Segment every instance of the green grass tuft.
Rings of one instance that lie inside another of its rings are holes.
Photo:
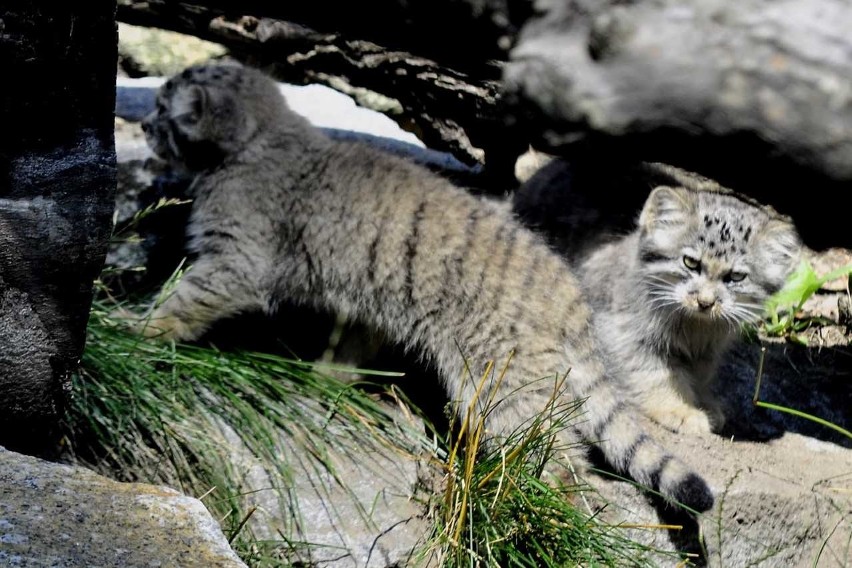
[[[799,313],[808,299],[812,296],[827,282],[852,274],[852,266],[845,266],[837,269],[821,277],[817,275],[812,266],[806,261],[802,261],[795,271],[791,274],[783,288],[767,301],[766,308],[768,319],[762,326],[763,332],[771,336],[785,336],[794,341],[807,344],[796,335],[811,326],[814,322],[812,318],[800,318]]]
[[[438,512],[430,557],[440,565],[452,568],[474,566],[524,567],[605,566],[653,566],[652,553],[675,562],[679,555],[659,551],[628,539],[621,527],[604,524],[583,509],[584,493],[590,489],[583,485],[563,483],[562,479],[572,479],[571,471],[556,472],[548,460],[555,454],[579,449],[555,447],[557,431],[568,426],[568,421],[580,418],[581,402],[565,402],[561,395],[564,378],[554,381],[553,395],[545,412],[521,430],[510,435],[501,447],[483,444],[484,415],[474,409],[480,406],[475,400],[465,413],[465,418],[449,449],[445,465],[447,475],[443,496]],[[479,382],[479,393],[492,371],[490,365]],[[488,399],[485,403],[485,415],[497,402]]]
[[[363,452],[379,446],[414,455],[435,445],[421,428],[391,415],[389,408],[363,389],[322,375],[309,363],[258,353],[238,352],[224,353],[211,348],[152,341],[131,333],[109,315],[108,305],[95,303],[90,319],[87,347],[73,385],[66,437],[70,451],[78,460],[103,473],[122,480],[165,484],[203,499],[238,552],[255,566],[276,566],[279,559],[310,543],[297,543],[298,496],[290,493],[295,458],[303,460],[299,467],[344,486],[346,481],[338,478],[328,457],[331,451]],[[292,525],[280,531],[277,542],[258,542],[244,522],[254,507],[235,468],[234,456],[247,451],[261,463],[276,486],[281,509],[292,514]],[[395,391],[385,390],[383,396],[396,396]]]

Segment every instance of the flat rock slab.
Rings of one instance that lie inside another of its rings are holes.
[[[246,566],[230,548],[219,526],[201,502],[165,487],[115,482],[83,468],[55,464],[5,450],[0,447],[0,565],[36,567],[136,567],[171,566],[209,568],[234,568]]]
[[[828,566],[846,567],[851,562],[849,544],[852,534],[852,450],[792,433],[768,443],[739,442],[717,436],[683,438],[668,432],[658,431],[659,439],[703,474],[715,491],[717,502],[713,509],[702,516],[699,522],[704,550],[696,527],[664,511],[661,515],[633,486],[624,483],[594,480],[603,498],[611,503],[617,503],[618,510],[607,520],[642,527],[629,530],[632,538],[663,550],[673,550],[673,543],[682,550],[705,554],[706,564],[713,567],[756,566],[763,568]],[[681,530],[667,530],[660,525],[683,524]],[[673,561],[661,558],[662,566]]]
[[[655,508],[633,487],[625,483],[593,480],[606,500],[624,508],[608,520],[652,527],[664,524],[684,524],[681,530],[649,528],[631,530],[631,537],[664,550],[677,549],[704,555],[709,567],[848,567],[852,559],[852,440],[838,432],[808,420],[777,411],[753,406],[755,368],[759,365],[759,346],[740,344],[730,355],[721,370],[719,393],[725,405],[728,422],[723,435],[679,435],[649,424],[658,439],[708,480],[717,498],[714,508],[700,518],[698,525],[664,508]],[[808,349],[798,345],[768,343],[760,399],[818,416],[846,429],[850,427],[849,351],[845,349]]]
[[[350,425],[336,416],[327,426],[328,432],[336,439],[335,444],[312,449],[306,446],[297,430],[291,432],[277,431],[278,452],[290,473],[283,483],[280,475],[265,469],[265,464],[255,456],[231,426],[217,420],[219,432],[207,434],[218,440],[217,446],[229,448],[233,479],[240,486],[247,510],[254,511],[245,527],[260,541],[291,543],[275,554],[296,566],[321,566],[325,568],[387,568],[418,565],[427,566],[418,560],[424,552],[433,527],[427,513],[430,487],[437,482],[437,473],[424,454],[406,451],[380,439],[360,439],[352,434]],[[389,420],[404,429],[423,427],[420,420],[388,405]],[[305,400],[304,405],[316,405],[315,401]]]

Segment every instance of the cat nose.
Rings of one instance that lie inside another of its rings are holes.
[[[705,310],[709,309],[716,303],[716,299],[714,295],[708,294],[699,294],[697,298],[697,302],[700,309]]]

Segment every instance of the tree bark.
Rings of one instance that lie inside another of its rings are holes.
[[[201,37],[227,46],[235,56],[266,69],[281,80],[296,83],[322,83],[359,97],[359,89],[366,89],[393,99],[383,110],[404,127],[416,133],[430,148],[449,152],[468,165],[488,163],[494,178],[509,183],[513,159],[527,147],[522,141],[498,134],[505,131],[499,97],[501,66],[499,60],[505,60],[511,41],[511,26],[503,14],[485,2],[431,1],[398,2],[394,0],[366,3],[346,3],[323,1],[310,3],[207,1],[198,3],[119,0],[118,19],[131,24],[161,27]]]
[[[0,362],[0,445],[35,453],[51,449],[70,385],[70,373],[75,369],[83,349],[92,293],[92,282],[101,269],[109,234],[115,184],[115,161],[112,118],[116,53],[115,6],[107,0],[92,0],[84,13],[69,7],[39,6],[34,3],[10,2],[0,9],[0,56],[8,82],[0,94],[0,122],[3,126],[0,148]]]

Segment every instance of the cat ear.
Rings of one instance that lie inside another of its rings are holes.
[[[209,99],[206,89],[202,86],[193,84],[186,87],[175,95],[173,105],[173,118],[189,125],[197,124],[206,111],[208,106]]]
[[[783,219],[776,218],[768,221],[760,230],[756,236],[754,245],[760,264],[760,269],[768,280],[778,289],[783,285],[786,279],[799,263],[803,248],[800,238],[793,224]]]
[[[694,207],[694,198],[686,189],[663,186],[658,186],[651,193],[647,199],[639,218],[639,226],[644,230],[648,231],[654,228],[673,228],[686,224]]]

